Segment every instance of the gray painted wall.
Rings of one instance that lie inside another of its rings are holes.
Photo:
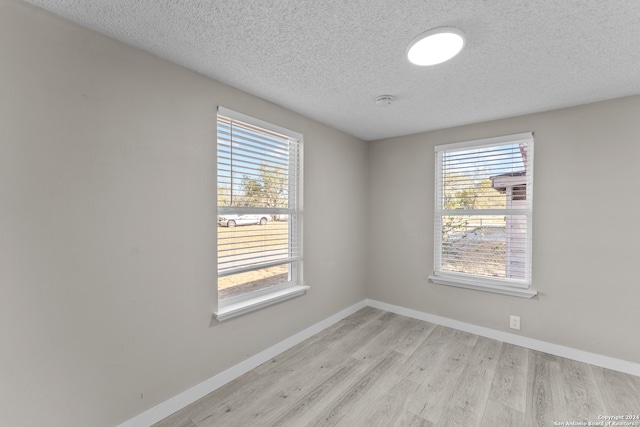
[[[494,329],[634,362],[640,362],[640,344],[637,318],[640,289],[636,276],[640,243],[637,212],[640,207],[638,161],[640,157],[640,97],[630,97],[594,104],[369,143],[369,238],[367,296],[373,299]],[[532,300],[433,284],[427,280],[433,269],[434,145],[517,133],[535,131],[533,249],[533,286],[540,294]],[[521,329],[518,333],[508,328],[510,314],[521,316]]]
[[[346,218],[366,217],[367,143],[68,22],[16,0],[0,0],[0,359],[0,424],[18,426],[111,426],[121,423],[364,298],[366,227],[363,221],[334,221],[338,205]],[[216,299],[215,113],[218,104],[299,132],[305,135],[305,282],[313,287],[307,295],[220,324],[211,318]]]
[[[640,348],[635,321],[640,294],[634,276],[640,246],[636,224],[640,120],[640,96],[383,141],[366,143],[244,93],[67,22],[17,0],[0,0],[0,325],[0,417],[2,425],[111,426],[124,421],[366,297],[507,332],[509,313],[522,316],[521,335],[640,363]],[[215,304],[215,106],[222,105],[305,134],[305,275],[312,288],[308,295],[222,323],[212,320],[211,311]],[[530,300],[435,285],[426,280],[432,269],[433,145],[527,131],[535,131],[534,284],[540,296]],[[335,221],[338,208],[343,217],[370,221]],[[625,212],[610,213],[615,206],[630,208]]]

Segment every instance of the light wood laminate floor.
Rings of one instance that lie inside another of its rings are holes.
[[[599,416],[640,415],[640,377],[625,374],[559,357],[367,307],[348,317],[155,425],[159,427],[340,426],[463,426],[467,427],[480,426],[554,426],[569,422],[600,422]],[[630,421],[639,427],[640,420]]]

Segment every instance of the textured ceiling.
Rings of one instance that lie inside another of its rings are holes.
[[[255,0],[27,0],[32,3],[68,19],[317,120],[366,140],[372,140],[576,105],[640,93],[640,0]],[[447,63],[431,67],[416,67],[406,60],[405,51],[408,43],[419,33],[438,26],[459,26],[467,35],[464,52]],[[387,108],[374,105],[376,96],[384,94],[396,96],[396,101]]]

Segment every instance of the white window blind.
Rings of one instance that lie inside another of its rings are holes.
[[[218,115],[217,128],[218,141],[217,149],[218,214],[219,223],[229,226],[223,230],[221,226],[218,233],[218,276],[223,277],[285,264],[292,264],[301,259],[301,241],[298,221],[299,200],[301,135],[220,107]],[[247,219],[255,218],[256,222],[246,222],[254,225],[240,226]],[[292,280],[292,269],[289,269],[287,280]],[[238,226],[231,229],[231,225]]]
[[[529,288],[531,283],[531,237],[533,181],[533,134],[526,133],[435,147],[436,157],[435,218],[435,278],[445,278],[481,286]]]

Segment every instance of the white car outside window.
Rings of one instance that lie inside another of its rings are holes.
[[[218,216],[218,224],[222,226],[230,227],[234,227],[237,225],[244,225],[255,224],[266,225],[270,219],[268,215],[247,214],[245,215],[224,215]]]

